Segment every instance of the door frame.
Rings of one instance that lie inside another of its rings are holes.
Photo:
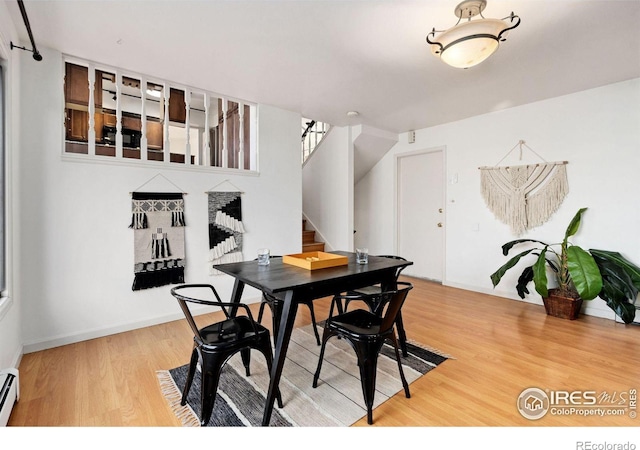
[[[399,180],[400,159],[403,158],[422,154],[437,153],[442,153],[442,178],[443,182],[442,191],[443,219],[445,225],[442,231],[442,253],[441,255],[442,285],[446,285],[446,249],[447,209],[446,203],[447,193],[447,158],[446,145],[426,148],[411,151],[396,153],[394,160],[394,169],[393,173],[394,181],[394,194],[393,199],[394,203],[393,207],[394,215],[393,229],[394,237],[394,252],[398,255],[399,247],[399,202],[399,197],[400,193]]]

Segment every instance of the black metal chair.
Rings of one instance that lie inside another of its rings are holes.
[[[195,373],[197,362],[200,361],[202,375],[201,394],[201,424],[206,425],[211,417],[215,400],[221,370],[227,361],[235,354],[240,352],[246,375],[250,377],[250,355],[251,349],[255,349],[263,353],[270,373],[273,359],[269,330],[254,321],[248,306],[244,304],[228,302],[222,302],[217,292],[213,286],[206,284],[185,284],[171,288],[171,293],[177,300],[194,335],[194,344],[187,377],[182,396],[181,405],[185,406],[187,398]],[[199,329],[192,315],[188,303],[220,307],[225,314],[226,319]],[[246,315],[231,315],[230,311],[244,310]],[[200,298],[203,292],[207,292],[207,297],[213,296],[214,300],[205,300]],[[277,397],[279,407],[283,407],[281,397],[278,392]],[[195,298],[194,293],[201,294]]]
[[[380,285],[373,285],[347,292],[347,298],[344,299],[343,311],[347,311],[348,306],[351,301],[363,301],[372,313],[380,314],[384,308],[384,299],[376,295],[383,291]],[[402,314],[399,310],[396,321],[399,342],[403,357],[408,355],[406,343],[407,339],[403,323]],[[407,260],[401,256],[391,255],[377,255],[382,257],[405,261]],[[396,270],[394,277],[394,282],[397,282],[398,278],[405,267],[401,267]]]
[[[283,304],[283,299],[268,294],[263,292],[262,299],[257,319],[258,323],[262,323],[262,320],[265,306],[269,306],[272,316],[272,320],[274,339],[277,335],[277,332],[279,328],[281,312]],[[317,327],[313,303],[314,301],[310,300],[304,303],[309,307],[314,332],[318,347],[320,344],[320,338]],[[281,256],[275,256],[273,255],[269,258],[281,258]]]
[[[374,399],[378,356],[384,344],[388,340],[393,344],[400,375],[406,398],[410,398],[409,387],[403,372],[394,325],[398,314],[409,292],[413,287],[410,283],[398,282],[395,290],[382,292],[375,294],[386,306],[384,313],[380,315],[364,309],[358,309],[333,316],[334,307],[338,307],[340,301],[354,300],[352,295],[338,295],[333,298],[329,313],[329,317],[325,323],[318,365],[313,380],[313,388],[317,387],[327,341],[333,336],[337,336],[350,344],[353,348],[357,357],[365,404],[367,409],[367,420],[369,424],[373,423],[372,411]]]

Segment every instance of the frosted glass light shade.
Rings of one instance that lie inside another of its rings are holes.
[[[479,19],[462,23],[444,32],[437,36],[437,42],[441,45],[431,44],[431,50],[434,55],[440,57],[445,63],[457,68],[466,68],[474,66],[485,60],[498,49],[499,44],[498,35],[509,26],[505,21],[498,19]],[[508,32],[499,37],[505,39]]]

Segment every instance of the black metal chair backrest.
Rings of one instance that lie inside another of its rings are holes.
[[[386,333],[392,328],[401,309],[406,299],[408,293],[413,287],[412,283],[404,282],[397,282],[396,290],[386,291],[376,295],[380,297],[379,301],[386,303],[386,307],[380,329],[380,333]]]
[[[376,256],[387,258],[405,261],[407,261],[406,258],[400,256],[394,255],[378,255]],[[407,266],[396,268],[395,277],[396,282],[400,274],[405,268]]]
[[[200,331],[189,308],[188,303],[220,307],[225,315],[226,319],[231,319],[230,311],[234,308],[238,308],[243,309],[253,325],[254,331],[257,335],[258,330],[250,310],[248,306],[241,303],[223,302],[214,287],[208,284],[185,284],[171,288],[171,294],[176,298],[195,337],[199,344],[203,343]],[[203,289],[212,293],[215,300],[206,300],[185,295],[182,291],[194,291]]]

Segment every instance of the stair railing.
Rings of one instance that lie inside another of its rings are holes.
[[[310,119],[302,118],[302,163],[304,163],[321,142],[329,130],[329,124]]]

